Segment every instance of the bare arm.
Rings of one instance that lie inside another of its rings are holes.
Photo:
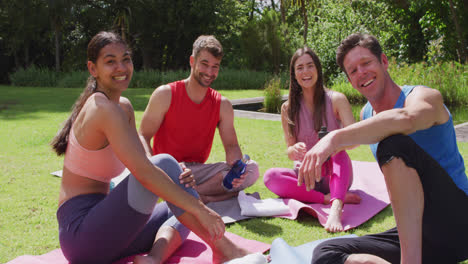
[[[226,162],[231,165],[237,160],[242,158],[242,153],[237,139],[236,132],[234,126],[234,112],[231,104],[229,100],[222,96],[222,98],[220,109],[220,120],[218,124],[218,128],[221,139],[225,150],[226,156]]]
[[[350,104],[348,100],[344,94],[334,91],[331,98],[334,114],[336,119],[340,121],[343,127],[346,127],[356,122],[352,112],[352,109]],[[358,146],[359,145],[350,145],[352,146],[347,146],[341,149],[337,149],[336,152],[346,149],[352,149]]]
[[[172,181],[166,173],[151,163],[147,157],[144,149],[139,139],[136,129],[129,124],[127,117],[120,107],[108,101],[107,104],[96,111],[96,116],[99,120],[97,130],[104,134],[116,155],[132,173],[143,186],[163,199],[169,201],[199,219],[202,225],[204,225],[213,237],[219,238],[224,232],[224,225],[220,224],[218,215],[214,214],[204,206],[202,202],[198,200],[184,191]],[[208,221],[206,223],[200,220]]]
[[[291,135],[289,131],[289,120],[288,113],[289,101],[288,101],[284,103],[283,102],[281,109],[281,120],[284,136],[287,146],[287,154],[289,159],[294,161],[296,160],[301,161],[303,158],[306,152],[306,147],[305,143],[301,142],[297,142],[295,135]]]
[[[172,96],[170,86],[168,85],[158,87],[151,96],[148,104],[143,115],[139,130],[139,136],[142,143],[145,151],[148,156],[152,156],[153,154],[152,148],[150,143],[152,138],[156,133],[159,129],[169,108]]]
[[[404,108],[386,110],[379,113],[373,117],[331,132],[314,146],[305,156],[303,165],[300,170],[299,175],[299,182],[304,181],[307,187],[313,187],[315,180],[320,178],[321,172],[321,166],[328,156],[335,152],[338,149],[357,144],[371,144],[376,143],[391,135],[400,134],[408,135],[416,131],[426,129],[432,126],[444,123],[448,120],[449,116],[443,104],[443,100],[441,94],[436,90],[423,87],[416,87],[413,92],[407,97]]]
[[[334,91],[332,94],[332,99],[331,97],[333,109],[336,119],[341,121],[342,127],[346,127],[354,123],[355,123],[355,119],[353,115],[351,106],[348,100],[344,94]]]

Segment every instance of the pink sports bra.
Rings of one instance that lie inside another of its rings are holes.
[[[125,168],[124,164],[117,158],[110,145],[109,145],[102,149],[98,150],[88,150],[81,146],[77,140],[73,131],[73,125],[69,135],[69,140],[64,160],[64,167],[76,174],[82,176],[102,182],[110,182],[112,178],[118,176]]]

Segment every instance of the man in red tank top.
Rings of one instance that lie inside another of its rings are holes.
[[[160,86],[153,92],[143,116],[139,131],[140,137],[147,153],[152,156],[161,153],[167,153],[173,156],[184,166],[191,169],[196,182],[196,189],[204,202],[219,201],[231,198],[237,195],[239,191],[255,183],[259,176],[258,164],[251,160],[247,163],[246,172],[238,179],[233,180],[234,189],[226,190],[222,185],[222,181],[236,160],[241,159],[242,155],[238,142],[234,126],[234,111],[229,100],[210,87],[213,81],[217,78],[223,53],[222,46],[214,36],[206,36],[202,35],[194,42],[192,55],[190,57],[191,74],[187,79]],[[204,164],[209,157],[216,128],[217,126],[226,154],[226,162],[221,162],[210,164]],[[153,139],[153,147],[151,147],[151,139]]]

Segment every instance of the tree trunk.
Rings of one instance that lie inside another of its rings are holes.
[[[55,66],[56,72],[60,72],[60,34],[61,34],[59,26],[56,22],[52,21],[52,25],[54,29],[55,37]]]
[[[24,48],[24,67],[27,68],[30,66],[29,57],[29,45],[26,44],[28,43],[25,43]]]
[[[284,0],[280,0],[280,10],[281,18],[281,22],[283,25],[286,21],[286,17],[284,4]]]
[[[303,16],[304,24],[304,31],[303,33],[304,45],[307,44],[308,26],[308,22],[307,11],[305,5],[306,4],[305,1],[307,0],[301,0],[301,12]]]
[[[255,8],[255,0],[252,0],[251,3],[252,3],[250,12],[248,21],[251,21],[253,18],[253,16]]]
[[[460,62],[464,63],[464,62],[468,61],[468,56],[466,48],[466,41],[464,37],[463,38],[463,33],[458,20],[455,8],[454,9],[453,1],[449,0],[450,8],[453,22],[455,26],[455,28],[457,35],[458,41],[457,41],[459,46],[458,48],[459,58]]]

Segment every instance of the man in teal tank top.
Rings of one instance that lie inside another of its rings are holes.
[[[337,63],[346,74],[351,85],[369,100],[361,112],[362,121],[338,130],[332,131],[307,153],[299,173],[299,181],[312,187],[320,178],[320,170],[322,163],[333,153],[350,145],[369,144],[384,175],[397,227],[382,233],[353,238],[346,238],[327,241],[315,247],[312,263],[455,263],[468,259],[468,183],[463,159],[458,150],[451,114],[444,105],[442,96],[438,90],[422,86],[399,86],[391,78],[388,72],[388,61],[377,39],[370,35],[357,33],[349,36],[342,41],[337,51]]]

